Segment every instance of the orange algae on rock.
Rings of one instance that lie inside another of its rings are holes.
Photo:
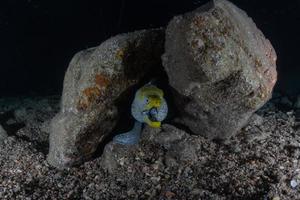
[[[101,92],[99,88],[97,87],[91,87],[84,89],[82,93],[84,94],[83,95],[82,99],[79,100],[77,107],[77,109],[82,110],[84,110],[88,108],[92,103],[96,102],[97,99],[101,96]]]
[[[82,92],[82,99],[79,100],[77,107],[77,109],[82,110],[84,110],[88,108],[91,104],[96,103],[99,98],[103,95],[105,90],[109,84],[110,82],[110,80],[105,76],[101,74],[96,74],[95,76],[94,83],[95,81],[95,86],[86,88]]]
[[[101,88],[105,89],[105,88],[109,85],[110,81],[107,77],[101,74],[96,74],[95,78],[95,82],[98,87]]]

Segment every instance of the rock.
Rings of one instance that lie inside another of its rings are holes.
[[[279,103],[287,107],[291,108],[293,105],[293,104],[287,96],[283,96],[285,97],[282,97]]]
[[[167,150],[166,154],[167,166],[172,166],[177,164],[192,163],[197,161],[196,151],[198,147],[195,143],[194,139],[189,136],[186,132],[177,128],[172,125],[167,124],[163,124],[161,130],[147,127],[143,130],[143,140],[147,143],[151,142],[155,144],[158,144],[162,146]]]
[[[169,149],[173,143],[182,140],[187,137],[187,134],[183,131],[171,125],[167,124],[163,124],[162,127],[162,129],[155,129],[148,127],[147,125],[143,131],[144,137],[148,137],[144,139],[147,140],[148,140],[161,145],[162,146],[167,149]]]
[[[236,133],[246,124],[253,113],[267,102],[271,95],[273,87],[277,79],[276,64],[276,54],[270,42],[265,38],[263,34],[245,12],[226,0],[215,0],[199,8],[194,11],[180,16],[174,17],[168,25],[166,32],[165,54],[163,56],[163,64],[168,75],[170,84],[174,89],[174,100],[180,112],[182,124],[188,127],[193,133],[203,135],[211,139],[216,138],[221,139],[225,139]]]
[[[179,166],[183,166],[188,163],[194,163],[198,161],[198,157],[196,151],[196,145],[191,141],[181,141],[177,144],[174,144],[166,154],[166,160],[169,162],[166,162],[166,164],[169,168],[170,167],[174,166],[173,161],[177,161],[175,162],[178,163]],[[170,163],[171,160],[171,165]]]
[[[296,103],[295,101],[294,108],[296,109],[300,109],[300,95],[298,95],[297,98]]]
[[[59,96],[45,96],[43,97],[26,97],[4,98],[0,99],[0,121],[5,128],[9,135],[15,135],[19,137],[26,138],[27,140],[45,143],[48,142],[49,131],[48,130],[49,125],[48,121],[55,116],[55,115],[59,110]]]
[[[141,164],[145,160],[149,160],[149,157],[156,157],[158,164],[160,161],[158,160],[165,160],[167,166],[170,167],[179,166],[183,166],[188,163],[190,164],[196,162],[198,157],[196,152],[201,149],[199,147],[204,145],[206,140],[203,137],[199,146],[199,140],[196,140],[188,134],[181,130],[171,125],[167,124],[163,124],[161,129],[152,128],[148,126],[145,127],[142,133],[141,140],[137,145],[130,146],[126,146],[118,144],[111,142],[105,146],[101,160],[101,166],[105,169],[110,173],[114,173],[120,170],[120,167],[129,167],[128,165],[135,166],[135,161],[138,160]],[[164,155],[165,157],[160,159],[160,155]]]
[[[12,110],[13,118],[9,119],[6,123],[8,125],[10,132],[21,138],[25,138],[30,141],[34,142],[45,149],[45,151],[48,151],[49,132],[49,121],[58,113],[59,109],[59,102],[60,98],[57,96],[49,96],[45,97],[35,97],[19,98],[20,105]]]
[[[108,143],[105,147],[103,153],[101,157],[102,161],[102,167],[106,170],[111,173],[118,168],[118,166],[119,162],[117,162],[117,158],[115,153],[114,143]]]
[[[20,106],[21,103],[19,99],[17,98],[9,97],[11,98],[1,98],[0,101],[0,111],[2,112],[6,112],[14,109]]]
[[[264,120],[262,116],[261,118],[261,116],[257,114],[253,114],[250,119],[249,122],[251,124],[255,126],[259,126],[263,124]]]
[[[291,179],[290,184],[293,189],[297,187],[298,186],[298,182],[296,180],[292,180]]]
[[[120,167],[125,166],[129,163],[132,163],[132,160],[136,157],[134,156],[140,154],[136,152],[139,152],[138,145],[129,146],[117,144],[112,142],[109,142],[105,147],[103,153],[101,157],[101,166],[110,173],[114,173],[115,171],[120,169]]]
[[[145,76],[151,76],[151,73],[160,73],[161,65],[161,55],[163,51],[164,33],[163,29],[155,29],[151,30],[144,30],[131,33],[118,35],[102,43],[100,46],[82,51],[76,54],[72,60],[65,75],[60,114],[54,117],[51,123],[50,146],[49,154],[47,159],[50,164],[56,167],[61,168],[79,164],[91,157],[104,138],[110,134],[116,125],[120,115],[122,115],[120,110],[125,108],[120,107],[121,102],[126,101],[130,107],[128,95],[133,86],[139,82]]]
[[[8,137],[7,133],[0,124],[0,142],[1,142],[7,138]]]

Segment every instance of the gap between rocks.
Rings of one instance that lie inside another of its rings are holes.
[[[156,86],[164,91],[164,97],[168,104],[169,109],[167,118],[162,122],[165,123],[171,124],[189,133],[192,133],[188,128],[181,124],[174,121],[175,118],[178,117],[177,113],[177,109],[174,104],[173,89],[169,84],[168,77],[162,65],[159,67],[155,67],[156,70],[151,72],[147,74],[136,84],[124,91],[118,98],[115,102],[115,104],[117,107],[119,115],[119,120],[118,118],[117,124],[111,133],[99,144],[97,149],[93,156],[93,159],[97,158],[102,156],[105,146],[112,141],[113,137],[118,134],[131,130],[134,124],[134,119],[131,114],[131,104],[134,98],[136,91],[143,86],[149,82],[154,80],[154,83]]]

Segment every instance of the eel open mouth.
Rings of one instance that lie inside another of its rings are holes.
[[[150,109],[148,113],[149,119],[154,122],[158,122],[157,116],[158,114],[158,109],[155,107],[154,107]]]

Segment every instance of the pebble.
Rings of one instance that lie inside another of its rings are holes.
[[[170,191],[166,191],[165,194],[165,196],[169,199],[174,198],[172,197],[176,196],[176,194]]]
[[[132,196],[136,194],[133,188],[130,188],[127,192],[128,197],[129,196]]]
[[[280,200],[280,197],[278,196],[276,196],[271,199],[273,200]]]
[[[250,119],[253,124],[253,125],[258,126],[262,125],[264,121],[263,117],[259,116],[261,115],[253,114],[251,118],[252,119]]]
[[[192,195],[197,195],[201,194],[202,190],[197,188],[195,190],[194,188],[191,192]]]
[[[159,176],[157,177],[152,177],[150,178],[152,182],[157,183],[160,181],[161,177]]]
[[[7,125],[12,125],[17,123],[18,122],[14,119],[8,119],[6,122]]]
[[[291,180],[290,184],[293,189],[294,189],[298,186],[299,182],[298,184],[297,180],[293,180],[295,179]]]

